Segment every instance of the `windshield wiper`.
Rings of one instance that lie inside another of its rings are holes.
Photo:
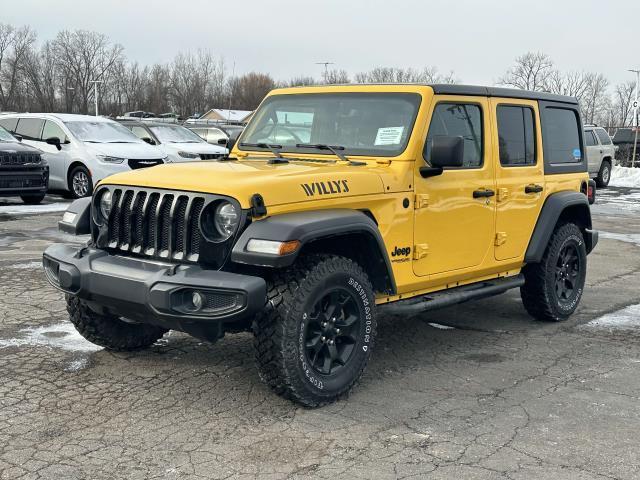
[[[336,145],[331,146],[326,144],[300,144],[296,144],[296,148],[305,148],[323,150],[328,150],[336,156],[342,161],[346,162],[350,165],[356,166],[361,165],[366,165],[366,163],[352,160],[348,159],[344,154],[339,151],[345,150],[345,147]]]
[[[239,146],[243,147],[258,148],[271,150],[270,151],[274,154],[276,158],[269,160],[268,164],[269,163],[288,163],[288,160],[281,155],[279,150],[283,148],[283,146],[278,144],[256,143],[251,143],[241,142]]]

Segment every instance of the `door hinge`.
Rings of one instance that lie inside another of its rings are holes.
[[[416,194],[415,199],[414,206],[415,204],[415,209],[419,209],[424,208],[429,205],[429,195],[427,194]]]
[[[506,188],[499,188],[498,190],[497,197],[497,201],[499,202],[503,202],[507,200],[509,196],[509,190]]]
[[[495,236],[495,246],[500,246],[504,244],[506,242],[507,238],[507,233],[505,232],[497,232]]]
[[[418,244],[414,246],[414,253],[413,258],[416,260],[420,259],[428,255],[428,251],[429,249],[428,244]]]

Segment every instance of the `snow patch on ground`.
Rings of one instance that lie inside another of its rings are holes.
[[[0,339],[0,348],[31,346],[42,346],[50,348],[57,348],[71,352],[94,352],[102,349],[102,348],[87,341],[76,331],[72,324],[68,323],[59,324],[34,328],[28,328],[22,329],[19,333],[24,334],[19,338]]]
[[[640,329],[640,304],[628,306],[622,309],[605,315],[595,319],[585,324],[580,328],[591,329],[624,330],[633,330]]]
[[[42,268],[42,262],[38,261],[32,261],[32,262],[10,265],[9,268],[14,269],[38,269]]]
[[[599,231],[599,237],[602,238],[611,239],[621,241],[628,243],[631,243],[637,246],[640,246],[640,234],[625,234],[615,233],[603,231]]]
[[[66,202],[56,202],[51,204],[31,205],[12,204],[0,206],[0,214],[15,215],[40,214],[44,213],[65,212],[70,203]]]
[[[448,330],[455,329],[455,327],[440,324],[436,323],[428,323],[428,325],[434,328],[442,330]]]
[[[618,187],[623,187],[640,188],[640,168],[613,166],[610,179],[609,186]]]

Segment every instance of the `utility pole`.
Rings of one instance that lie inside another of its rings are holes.
[[[638,104],[640,84],[640,69],[631,69],[628,71],[636,74],[636,78],[635,97],[633,113],[633,121],[635,124],[635,129],[633,150],[631,166],[635,167],[636,154],[637,146],[639,125],[638,116],[639,105]]]
[[[334,65],[334,63],[332,62],[316,62],[317,65],[324,65],[324,79],[325,83],[327,83],[328,77],[328,65]]]
[[[98,84],[104,82],[101,80],[91,80],[90,83],[93,83],[94,87],[94,95],[95,111],[95,115],[97,118],[98,114]]]

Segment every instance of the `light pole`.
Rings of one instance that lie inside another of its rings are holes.
[[[639,125],[638,118],[638,103],[640,84],[640,69],[631,69],[628,71],[636,74],[635,100],[635,106],[633,112],[633,121],[635,124],[635,129],[633,149],[632,159],[631,166],[635,167],[636,152],[637,146]]]
[[[324,75],[324,79],[325,83],[327,83],[328,77],[328,65],[334,65],[334,63],[332,62],[316,62],[317,65],[324,65],[324,71],[325,69]]]
[[[101,80],[91,80],[90,83],[93,83],[94,87],[94,93],[95,113],[96,118],[98,115],[98,84],[104,82]]]
[[[76,89],[73,87],[66,87],[67,94],[66,97],[67,109],[71,112],[69,113],[73,113],[73,104],[72,106],[73,98],[73,93]],[[69,97],[71,95],[71,101],[70,103],[69,101]],[[71,106],[69,106],[70,104],[71,103]]]

